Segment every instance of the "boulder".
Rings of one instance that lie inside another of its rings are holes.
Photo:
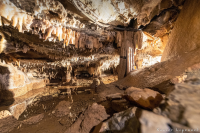
[[[105,85],[102,81],[101,84],[97,87],[98,99],[96,99],[100,102],[101,101],[105,101],[107,96],[113,94],[119,93],[123,94],[123,92],[125,91],[121,90],[114,85],[113,84],[109,84]]]
[[[136,117],[135,115],[136,111],[137,108],[133,107],[135,108],[130,108],[126,110],[115,114],[109,119],[104,122],[101,123],[97,126],[96,126],[93,132],[94,133],[108,133],[106,132],[113,133],[139,133],[139,122]]]
[[[163,114],[164,114],[174,122],[179,123],[183,125],[187,125],[189,128],[196,129],[200,127],[200,121],[199,123],[200,115],[200,96],[199,98],[200,90],[200,79],[196,78],[191,78],[193,79],[187,79],[184,83],[176,84],[175,86],[175,90],[168,96],[168,100],[166,101],[167,107],[164,109]]]
[[[26,110],[27,104],[26,102],[21,102],[23,103],[20,103],[10,107],[9,109],[12,115],[18,120],[21,114]]]
[[[140,123],[140,133],[154,133],[158,132],[167,133],[173,132],[173,130],[170,125],[171,123],[171,121],[167,118],[163,116],[155,114],[152,112],[147,111],[145,110],[137,109],[136,113],[136,117],[137,117]]]
[[[108,118],[109,114],[108,116],[107,114],[104,107],[101,105],[96,104],[98,103],[94,103],[86,109],[80,116],[76,121],[70,128],[65,131],[65,133],[89,133],[92,129],[93,127],[97,125],[104,120]]]
[[[159,93],[155,91],[145,88],[146,89],[141,89],[133,87],[128,88],[125,92],[125,98],[136,105],[140,106],[141,107],[149,109],[152,109],[158,106],[163,99],[162,95]]]

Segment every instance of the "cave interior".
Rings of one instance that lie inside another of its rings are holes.
[[[200,45],[200,0],[0,0],[0,133],[109,133],[200,133]]]

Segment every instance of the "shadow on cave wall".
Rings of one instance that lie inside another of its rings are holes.
[[[8,68],[3,66],[0,66],[0,111],[4,109],[1,107],[6,106],[7,106],[7,107],[13,104],[15,100],[14,101],[14,96],[12,92],[8,90],[10,89],[8,88],[10,84],[9,82],[10,76],[10,72]]]

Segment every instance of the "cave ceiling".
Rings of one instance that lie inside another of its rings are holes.
[[[61,65],[64,60],[76,64],[79,60],[79,63],[97,61],[119,57],[119,49],[116,44],[117,32],[130,31],[136,32],[137,31],[143,31],[154,37],[158,38],[168,34],[173,27],[173,25],[180,11],[184,0],[27,0],[0,0],[0,39],[1,37],[0,46],[1,60],[9,61],[28,60],[44,60],[48,62],[59,62]]]

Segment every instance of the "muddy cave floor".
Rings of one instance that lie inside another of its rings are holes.
[[[13,129],[10,133],[62,133],[64,132],[75,122],[82,112],[86,110],[88,106],[92,105],[92,104],[97,102],[97,95],[95,92],[95,90],[87,86],[92,83],[92,81],[89,77],[89,79],[78,79],[80,84],[84,87],[79,88],[75,91],[72,92],[71,95],[64,94],[62,91],[57,91],[60,90],[66,90],[65,87],[60,85],[62,83],[53,83],[40,90],[43,91],[50,91],[51,95],[43,96],[41,98],[41,96],[37,99],[31,104],[27,106],[26,110],[21,114],[18,120],[19,121],[23,121],[35,116],[43,114],[44,116],[41,121],[38,122],[33,124],[21,124]],[[58,104],[58,103],[62,101],[65,101],[70,103],[70,113],[64,116],[60,117],[56,117],[55,114],[55,108]],[[117,76],[109,75],[102,75],[102,81],[104,84],[108,84],[113,82],[117,80]],[[106,110],[107,114],[111,114],[116,113],[109,106],[107,102],[101,102],[100,104],[104,106]],[[39,92],[39,94],[40,94],[44,92]]]
[[[74,133],[79,131],[85,133],[96,133],[94,129],[98,129],[98,124],[109,122],[117,127],[125,120],[126,125],[125,129],[129,132],[138,133],[138,129],[140,128],[136,119],[137,110],[141,113],[135,105],[122,98],[114,94],[119,94],[122,90],[115,92],[114,82],[118,80],[117,76],[109,75],[103,75],[101,79],[104,84],[98,86],[103,90],[100,94],[98,88],[96,93],[94,88],[91,86],[93,78],[83,79],[79,79],[79,83],[80,87],[75,90],[71,89],[71,96],[67,91],[72,87],[62,83],[51,83],[43,88],[34,90],[15,100],[16,104],[21,103],[25,100],[33,98],[21,115],[20,108],[16,109],[20,115],[18,120],[14,119],[14,117],[10,117],[0,120],[0,132],[19,133],[71,133],[74,129],[78,129]],[[160,103],[159,107],[152,110],[142,108],[142,114],[138,119],[143,122],[141,126],[142,133],[154,133],[158,126],[162,128],[170,128],[177,129],[190,129],[191,127],[196,130],[196,127],[199,127],[199,112],[200,108],[199,103],[199,96],[200,92],[199,87],[200,80],[194,79],[188,81],[177,86],[176,90],[167,97]],[[111,95],[104,100],[98,100],[102,95],[107,96],[107,89]],[[148,88],[147,93],[151,95],[158,95],[158,92],[152,92]],[[115,133],[122,133],[123,129],[118,132],[112,132]],[[133,87],[129,87],[127,92]],[[3,106],[7,106],[5,102]],[[133,113],[136,117],[132,117]],[[149,124],[153,126],[149,128]],[[179,132],[172,132],[174,133],[180,133]],[[196,131],[194,133],[200,133]],[[2,110],[1,105],[0,110]],[[156,100],[158,100],[157,96]]]
[[[44,118],[38,123],[31,125],[23,125],[23,124],[17,127],[12,131],[9,133],[61,133],[65,132],[66,129],[70,127],[73,123],[77,119],[81,112],[82,112],[90,105],[96,101],[95,99],[96,95],[94,95],[90,92],[82,92],[84,93],[76,94],[78,95],[74,94],[71,96],[73,97],[71,100],[71,97],[61,95],[58,97],[54,98],[50,100],[44,101],[40,101],[36,102],[31,106],[29,106],[21,116],[21,117],[18,119],[22,121],[33,116],[44,113]],[[62,117],[57,117],[52,113],[54,113],[53,110],[54,110],[56,106],[60,101],[69,101],[71,104],[70,114],[67,115]],[[73,103],[72,101],[73,98]]]

